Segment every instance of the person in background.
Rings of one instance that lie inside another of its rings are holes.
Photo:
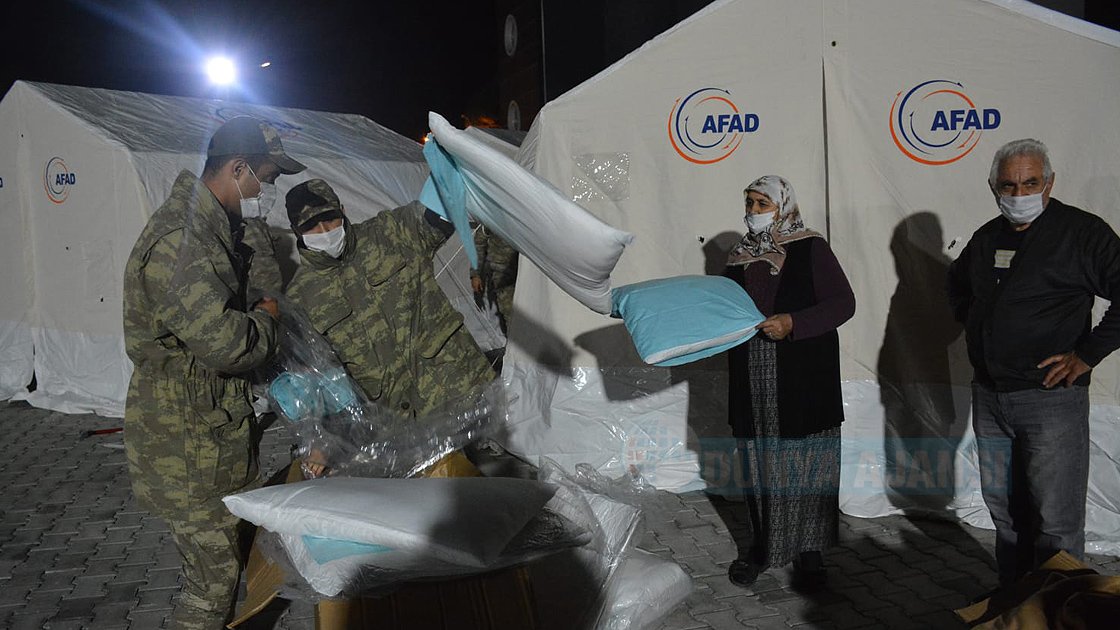
[[[480,225],[474,231],[474,240],[479,262],[479,269],[470,269],[470,280],[476,307],[485,314],[488,303],[496,309],[497,326],[502,336],[508,338],[510,323],[513,311],[512,303],[517,275],[519,255],[515,249],[484,226]],[[501,372],[505,350],[504,346],[484,352],[497,374]]]
[[[1120,314],[1115,301],[1120,295],[1120,238],[1102,218],[1050,197],[1055,180],[1045,144],[1033,139],[1021,139],[1004,144],[993,157],[988,182],[1000,213],[977,230],[950,269],[948,291],[955,317],[965,325],[968,354],[975,373],[972,388],[973,427],[977,436],[982,492],[996,528],[996,557],[1001,587],[1008,585],[1063,550],[1082,560],[1084,556],[1085,509],[1089,466],[1089,389],[1091,370],[1120,345]],[[1094,296],[1113,302],[1098,325],[1092,326]]]
[[[747,233],[729,253],[725,275],[741,284],[767,319],[758,325],[759,335],[729,351],[729,420],[743,456],[744,490],[748,514],[747,539],[729,568],[729,581],[741,586],[753,585],[762,571],[794,562],[797,582],[806,587],[818,586],[826,579],[821,552],[838,542],[838,493],[840,462],[840,425],[843,420],[837,328],[855,314],[855,300],[847,278],[824,238],[804,226],[791,184],[784,178],[770,175],[755,180],[745,191]]]
[[[220,499],[258,484],[259,437],[246,374],[270,361],[276,350],[278,306],[270,297],[251,303],[246,293],[253,251],[242,242],[245,215],[260,216],[260,208],[275,200],[273,184],[279,175],[299,173],[305,167],[285,153],[277,131],[253,117],[236,117],[222,125],[211,138],[201,178],[184,169],[174,183],[168,200],[152,214],[132,250],[125,268],[123,309],[125,349],[134,366],[126,401],[125,443],[132,488],[140,507],[167,520],[183,565],[183,589],[170,621],[175,629],[222,629],[233,611],[243,558],[244,531]]]
[[[506,242],[483,226],[479,226],[476,230],[474,240],[480,268],[471,270],[471,285],[476,297],[476,304],[484,300],[496,304],[502,333],[507,335],[509,322],[512,315],[512,303],[517,274],[519,254]]]

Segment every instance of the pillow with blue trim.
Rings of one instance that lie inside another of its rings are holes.
[[[720,276],[689,275],[648,281],[618,287],[612,290],[612,316],[623,320],[643,361],[656,366],[676,366],[699,360],[720,353],[748,340],[757,333],[756,326],[765,319],[745,290],[733,280]]]

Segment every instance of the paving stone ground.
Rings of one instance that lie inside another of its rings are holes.
[[[137,509],[130,493],[121,433],[83,437],[85,431],[121,426],[119,420],[89,415],[68,415],[31,408],[21,403],[0,403],[0,431],[7,446],[0,472],[0,628],[37,629],[153,630],[163,627],[179,589],[179,560],[164,522]],[[678,562],[693,578],[693,593],[663,622],[663,630],[754,628],[963,628],[951,611],[996,586],[992,555],[994,533],[950,522],[894,517],[867,519],[842,516],[840,546],[826,553],[829,586],[812,594],[798,593],[792,586],[789,568],[767,571],[750,590],[733,586],[726,578],[727,565],[737,556],[733,537],[742,527],[742,506],[697,492],[676,495],[663,491],[646,515],[641,547]],[[312,605],[298,601],[274,607],[248,630],[314,628]],[[262,444],[262,465],[269,474],[288,465],[288,439],[281,426],[269,428]],[[1120,559],[1091,555],[1089,559],[1101,573],[1120,574]]]

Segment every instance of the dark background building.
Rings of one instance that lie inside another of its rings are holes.
[[[395,1],[316,0],[16,0],[0,3],[0,94],[18,79],[164,94],[258,101],[274,105],[361,114],[416,140],[427,131],[427,111],[437,111],[455,123],[528,129],[542,105],[596,74],[679,21],[710,4],[712,0],[412,0]],[[1036,0],[1040,4],[1120,31],[1120,0]],[[237,89],[218,90],[208,84],[200,69],[205,56],[220,52],[238,57],[243,76]]]

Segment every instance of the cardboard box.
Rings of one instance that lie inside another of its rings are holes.
[[[483,630],[531,629],[537,627],[532,590],[528,573],[523,567],[512,567],[477,576],[441,581],[410,583],[385,596],[353,599],[322,599],[316,605],[315,630],[412,630],[416,629]],[[262,611],[277,598],[285,576],[282,568],[270,561],[254,542],[245,571],[247,594],[235,618],[227,627],[235,628]],[[455,452],[434,465],[425,475],[431,477],[479,476],[479,472],[461,452]],[[303,481],[299,462],[294,461],[284,483]]]

